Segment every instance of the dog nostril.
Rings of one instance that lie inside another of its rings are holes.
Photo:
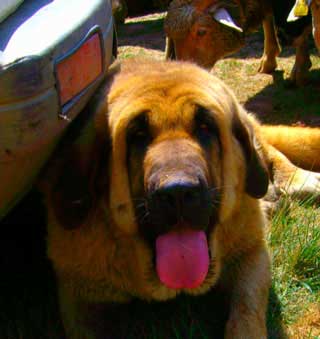
[[[171,193],[173,192],[160,192],[162,193],[158,195],[159,202],[162,204],[168,204],[172,206],[175,205],[176,201],[176,198],[174,194]]]
[[[185,182],[178,181],[180,182],[172,182],[161,187],[160,187],[150,194],[149,203],[149,210],[151,223],[159,227],[156,231],[160,232],[166,230],[173,226],[182,227],[200,227],[204,228],[208,225],[211,212],[209,192],[207,187],[204,187],[201,183]]]
[[[175,185],[169,185],[171,186],[165,187],[158,191],[156,195],[156,199],[159,205],[163,207],[176,208],[181,209],[184,205],[189,206],[198,203],[201,198],[201,192],[199,186]]]
[[[183,196],[183,202],[188,203],[186,204],[191,203],[192,203],[196,201],[200,198],[199,193],[200,192],[194,191],[186,191]]]

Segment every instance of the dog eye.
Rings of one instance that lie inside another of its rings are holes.
[[[205,123],[201,123],[196,129],[196,135],[199,140],[202,144],[207,145],[211,140],[213,136],[212,133],[210,126],[209,126]]]
[[[128,147],[140,147],[138,148],[146,147],[149,143],[151,139],[151,137],[148,126],[148,122],[145,116],[143,115],[142,115],[138,117],[133,121],[132,121],[128,127],[127,138]]]
[[[197,30],[197,36],[201,37],[205,35],[206,35],[207,32],[206,29],[201,28]]]
[[[210,115],[210,114],[206,109],[202,107],[198,107],[197,112],[195,118],[195,128],[194,133],[197,138],[200,142],[202,144],[205,146],[209,145],[214,138],[218,138],[218,130],[214,120],[213,119]]]
[[[135,131],[130,134],[129,143],[137,145],[142,145],[146,144],[149,140],[149,136],[150,137],[148,132],[144,130],[139,130]],[[129,145],[130,147],[130,144]]]
[[[202,133],[204,135],[209,135],[210,133],[210,129],[208,125],[204,123],[202,123],[201,125],[200,123],[199,129],[200,133]]]

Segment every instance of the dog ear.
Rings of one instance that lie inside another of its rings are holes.
[[[38,187],[44,195],[48,209],[48,213],[53,213],[55,218],[64,229],[74,229],[81,226],[92,209],[97,196],[103,191],[108,183],[107,173],[108,174],[107,166],[109,147],[109,142],[107,118],[103,112],[98,108],[99,102],[105,97],[104,93],[101,98],[96,95],[70,126],[57,148],[39,179]],[[97,177],[102,166],[106,172],[97,186]]]
[[[233,119],[233,125],[232,127],[234,135],[241,145],[243,149],[247,165],[246,172],[246,179],[245,188],[247,193],[251,196],[255,198],[261,198],[267,193],[269,181],[269,175],[267,167],[264,158],[261,145],[259,143],[258,139],[255,134],[253,125],[251,123],[248,118],[245,118],[243,122],[238,115],[235,115]]]

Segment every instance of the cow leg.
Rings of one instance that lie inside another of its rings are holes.
[[[320,52],[320,0],[313,0],[311,4],[311,8],[313,21],[313,33],[316,46],[317,47],[319,52]]]
[[[310,57],[308,45],[308,37],[311,32],[311,25],[304,30],[304,32],[294,41],[293,45],[296,49],[296,56],[295,63],[291,72],[290,79],[294,83],[299,86],[306,84],[308,80],[308,71],[311,66],[311,62]]]
[[[176,58],[174,43],[172,39],[168,37],[166,39],[165,55],[165,59],[168,60],[175,60]]]
[[[277,38],[276,32],[273,15],[269,15],[263,20],[264,40],[264,51],[263,55],[261,59],[259,70],[260,73],[271,73],[276,69],[277,65],[276,58],[279,54],[281,50],[280,45]]]

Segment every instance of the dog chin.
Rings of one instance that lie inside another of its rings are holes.
[[[144,253],[139,253],[145,258],[149,259],[144,261],[144,288],[142,293],[146,292],[146,294],[139,296],[143,299],[147,299],[161,301],[172,299],[181,294],[194,295],[194,296],[206,293],[218,280],[220,273],[220,263],[217,254],[217,242],[214,235],[214,229],[209,232],[203,232],[191,231],[191,237],[200,235],[196,241],[185,236],[178,232],[168,232],[169,236],[165,234],[157,238],[157,240],[152,242],[144,240],[145,249]],[[188,259],[193,266],[202,265],[204,260],[207,270],[206,272],[202,269],[194,271],[194,269],[188,270],[190,263],[187,263],[187,273],[179,266],[181,262],[177,256],[184,256],[185,252],[181,252],[175,246],[180,240],[182,243],[182,247],[186,248],[193,253]],[[175,267],[166,271],[166,266],[161,273],[161,262],[159,265],[159,255],[170,257],[164,260],[166,265]],[[206,254],[199,249],[192,252],[194,246],[201,245],[201,241],[206,243]],[[167,253],[159,252],[159,238],[164,244],[160,245],[166,247]],[[191,257],[196,253],[200,258],[195,260]],[[175,259],[171,256],[172,252],[177,252]],[[208,262],[200,257],[207,256]],[[173,246],[168,244],[173,241]],[[178,261],[176,267],[174,261]],[[187,239],[187,243],[182,241]],[[171,239],[176,237],[179,239]]]
[[[169,288],[159,281],[157,277],[158,283],[152,286],[151,299],[157,301],[165,301],[173,299],[182,294],[193,296],[201,295],[207,293],[213,286],[217,280],[218,274],[214,275],[210,275],[210,278],[206,279],[201,285],[195,288],[189,288],[177,289]]]
[[[211,252],[210,260],[209,269],[206,277],[202,283],[198,286],[194,288],[171,288],[167,286],[162,282],[161,282],[159,277],[154,266],[152,268],[153,274],[153,279],[151,279],[151,284],[149,283],[150,291],[149,295],[151,300],[160,301],[165,301],[176,298],[178,296],[183,294],[193,296],[201,295],[207,293],[216,283],[220,275],[220,266],[217,261],[215,257],[213,257]],[[144,295],[141,299],[145,299]]]

